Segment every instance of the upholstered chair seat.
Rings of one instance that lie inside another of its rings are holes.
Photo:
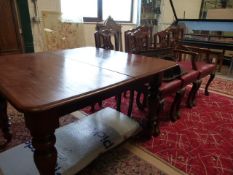
[[[188,72],[186,73],[179,78],[182,80],[182,87],[184,87],[189,84],[193,83],[194,81],[198,79],[199,73],[198,71],[192,70],[188,70],[190,71],[186,71]]]
[[[181,87],[182,85],[182,81],[178,79],[175,79],[175,80],[167,82],[164,82],[164,80],[159,88],[159,91],[161,96],[167,96],[178,91]]]
[[[198,61],[196,63],[196,67],[199,73],[199,78],[202,78],[210,74],[210,73],[215,71],[216,69],[216,65],[214,64],[209,64],[204,62]],[[188,71],[192,70],[192,65],[189,63],[185,61],[181,62],[179,62],[179,64],[184,71]]]

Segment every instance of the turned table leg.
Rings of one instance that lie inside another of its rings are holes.
[[[161,84],[162,76],[163,75],[159,75],[153,79],[150,83],[149,87],[148,100],[148,112],[147,117],[148,121],[146,129],[146,136],[150,138],[151,136],[155,135],[159,135],[160,131],[159,126],[159,122],[158,113],[160,105],[159,88]]]
[[[10,123],[9,119],[7,115],[7,103],[6,99],[1,96],[0,97],[0,124],[3,134],[4,138],[6,139],[6,143],[3,145],[1,146],[6,146],[6,144],[10,142],[12,138],[12,135],[10,131]]]
[[[34,154],[34,161],[39,172],[44,175],[53,175],[55,174],[55,170],[57,163],[57,151],[55,147],[56,138],[54,132],[55,134],[55,129],[59,127],[59,119],[54,117],[38,116],[35,117],[31,115],[25,115],[26,126],[27,126],[30,131],[32,138],[32,145],[35,149]]]

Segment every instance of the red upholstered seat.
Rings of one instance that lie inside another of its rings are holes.
[[[182,87],[184,87],[189,84],[192,83],[197,80],[199,76],[199,72],[194,70],[190,70],[190,71],[181,76],[180,78],[182,81]]]
[[[196,64],[196,68],[197,70],[200,74],[198,78],[202,78],[210,74],[210,73],[215,71],[216,70],[216,66],[215,64],[207,63],[199,61],[197,61]],[[192,69],[192,64],[191,66],[190,61],[182,61],[180,62],[179,63],[180,67],[185,71],[188,72],[194,69]]]
[[[159,111],[161,110],[164,102],[164,98],[172,94],[176,94],[174,100],[170,109],[170,115],[169,113],[170,118],[172,121],[176,121],[179,117],[179,110],[181,101],[184,95],[185,90],[186,89],[182,87],[182,80],[180,79],[174,79],[174,80],[166,82],[163,81],[159,88],[159,94],[160,104]]]
[[[197,69],[200,73],[200,78],[202,78],[208,75],[216,70],[216,65],[214,64],[210,64],[203,62],[196,62],[197,68]]]
[[[209,79],[205,87],[205,95],[209,95],[208,88],[210,84],[213,80],[215,76],[216,67],[216,63],[223,58],[223,54],[222,52],[214,51],[208,49],[196,47],[191,46],[181,45],[179,47],[188,51],[190,51],[198,53],[198,58],[193,62],[195,71],[196,70],[199,71],[200,74],[198,78],[200,83],[202,78],[210,75]],[[188,65],[183,64],[183,67],[184,65],[185,69],[189,69],[190,68],[186,66]],[[199,87],[201,86],[199,85],[198,85]]]
[[[189,72],[189,71],[193,70],[192,65],[188,59],[188,61],[184,60],[186,61],[179,61],[178,64],[180,65],[181,69],[185,71],[185,72]]]
[[[163,82],[160,87],[159,90],[161,95],[164,96],[171,95],[169,94],[175,93],[180,89],[182,85],[182,81],[178,79],[175,80],[167,82]]]

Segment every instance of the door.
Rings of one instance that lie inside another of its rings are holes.
[[[16,11],[16,5],[14,0],[0,0],[0,46],[0,55],[11,54],[18,53],[22,53],[23,51],[22,40],[18,21],[18,17]]]

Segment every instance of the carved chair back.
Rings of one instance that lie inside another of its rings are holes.
[[[184,36],[184,28],[183,28],[179,26],[174,26],[176,27],[172,27],[168,29],[167,30],[168,34],[169,32],[169,44],[171,47],[175,47],[177,45],[178,41],[183,40]]]
[[[150,46],[149,47],[149,42],[150,32],[149,28],[145,26],[140,26],[134,29],[130,30],[129,30],[125,32],[125,51],[127,52],[136,53],[142,51],[148,50]]]
[[[160,48],[166,48],[170,47],[170,41],[169,32],[165,31],[160,31],[162,32],[159,32],[155,34],[154,35],[154,47],[155,49]]]
[[[110,50],[115,50],[119,51],[120,50],[119,37],[116,32],[109,29],[102,29],[100,30],[95,32],[94,36],[95,38],[95,44],[97,48],[102,48]],[[113,45],[112,40],[114,40],[114,44]]]
[[[121,29],[121,25],[117,24],[111,17],[109,17],[102,23],[98,23],[96,26],[96,31],[94,34],[95,40],[95,44],[97,48],[101,48],[113,50],[120,51],[122,51],[122,42]]]

